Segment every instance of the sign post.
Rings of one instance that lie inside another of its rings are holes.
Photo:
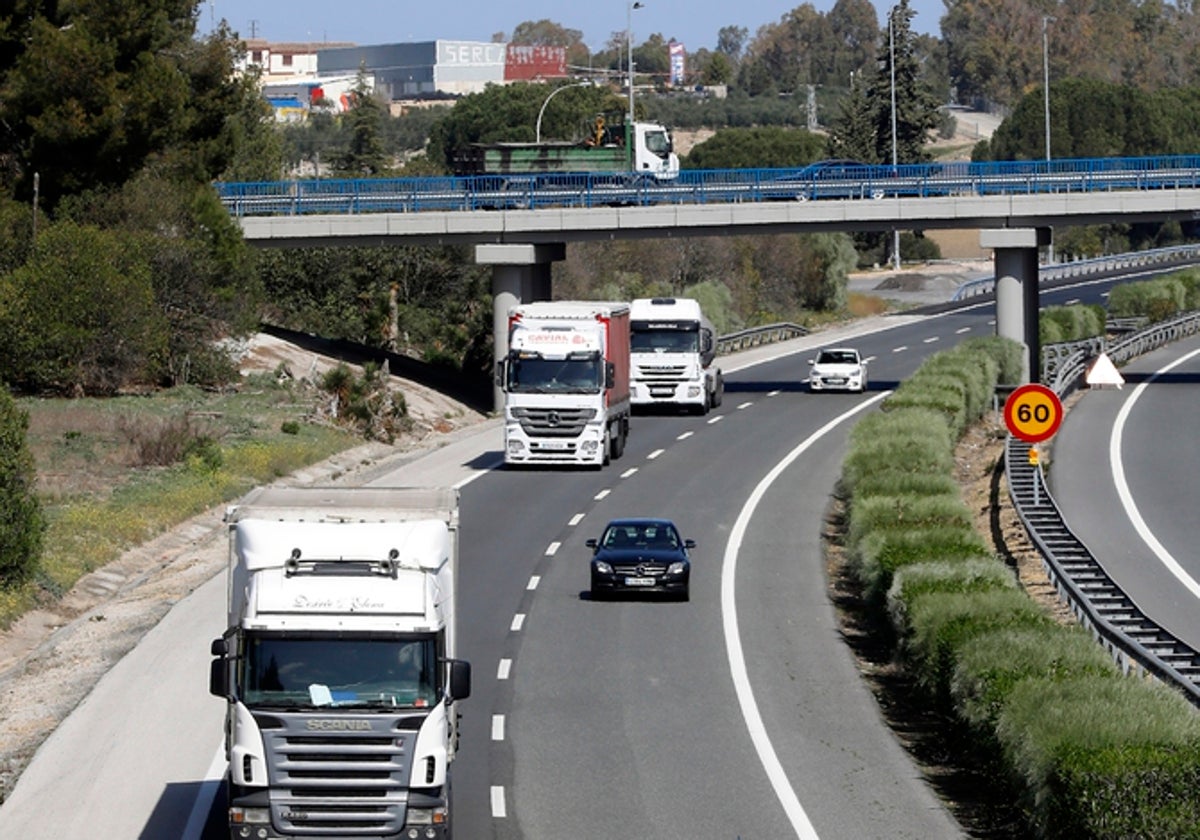
[[[1040,505],[1040,492],[1041,472],[1037,444],[1049,439],[1058,429],[1062,422],[1064,411],[1058,395],[1051,388],[1035,383],[1021,386],[1012,392],[1005,404],[1004,413],[1006,426],[1012,435],[1033,445],[1029,451],[1029,464],[1034,468],[1034,505]]]

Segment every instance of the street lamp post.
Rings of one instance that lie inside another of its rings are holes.
[[[1051,16],[1043,16],[1042,23],[1044,87],[1044,119],[1045,141],[1045,157],[1048,163],[1051,159],[1050,122],[1049,72],[1048,59],[1048,23],[1056,20]]]
[[[627,142],[632,140],[630,134],[633,130],[634,116],[634,65],[632,51],[632,10],[643,8],[643,2],[627,2],[627,44],[628,78],[629,92],[628,96],[629,104],[628,125],[626,130]]]
[[[889,54],[890,76],[891,122],[892,155],[893,175],[898,164],[898,142],[897,119],[894,28],[894,16],[898,7],[892,7],[889,13]],[[899,271],[901,267],[900,242],[900,233],[898,229],[893,229],[893,260],[895,270]]]
[[[539,111],[536,123],[535,132],[535,136],[537,144],[541,142],[540,134],[543,115],[551,99],[560,92],[566,89],[577,87],[593,86],[595,83],[589,80],[581,82],[563,85],[553,90],[544,101]]]

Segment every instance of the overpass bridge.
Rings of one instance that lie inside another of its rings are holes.
[[[686,171],[668,182],[628,176],[579,174],[299,181],[216,185],[223,204],[239,221],[247,241],[257,247],[472,245],[477,263],[492,266],[493,321],[496,359],[506,355],[507,311],[517,303],[550,299],[550,264],[564,258],[566,243],[606,240],[828,232],[882,232],[898,230],[979,229],[981,247],[993,250],[998,333],[1028,347],[1027,378],[1038,378],[1038,255],[1057,226],[1200,220],[1200,156],[867,166],[823,175],[800,169]]]

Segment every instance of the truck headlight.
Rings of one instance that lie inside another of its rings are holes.
[[[446,822],[447,810],[444,806],[435,808],[409,808],[407,812],[406,819],[407,824],[412,825],[444,825]]]
[[[594,440],[586,440],[581,443],[580,450],[584,455],[594,455],[598,449],[599,441],[592,439]]]
[[[524,453],[525,449],[524,443],[519,440],[510,439],[508,442],[508,450],[510,454],[518,455]]]
[[[270,821],[270,816],[269,809],[265,808],[241,807],[234,806],[229,809],[229,814],[230,822],[236,824],[268,824]]]
[[[699,386],[689,386],[687,390],[688,397],[696,397],[700,395],[701,391]]]

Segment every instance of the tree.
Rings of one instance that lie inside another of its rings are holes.
[[[891,162],[893,158],[893,119],[894,115],[896,160],[900,163],[916,163],[931,159],[925,148],[931,132],[939,126],[939,104],[921,73],[910,24],[913,13],[905,0],[892,9],[890,27],[883,32],[877,54],[875,73],[868,82],[866,93],[873,119],[875,144],[875,154],[868,163]],[[893,113],[893,86],[895,104]]]
[[[369,177],[382,175],[391,168],[383,146],[383,123],[386,115],[383,104],[376,96],[368,78],[365,67],[360,67],[353,92],[351,106],[341,117],[348,134],[348,144],[334,160],[334,169],[337,174],[349,177]]]
[[[718,32],[716,51],[726,56],[735,64],[741,59],[746,43],[748,28],[730,25],[721,28]]]
[[[568,28],[547,19],[536,21],[525,21],[517,25],[510,40],[513,44],[553,46],[566,48],[566,56],[568,65],[579,67],[587,66],[591,54],[589,49],[583,41],[583,31]]]
[[[829,153],[831,157],[857,160],[866,163],[878,163],[878,146],[873,107],[866,95],[866,85],[860,82],[852,85],[849,95],[840,101],[838,113],[831,126],[829,141]]]
[[[0,590],[11,588],[29,578],[39,558],[46,521],[35,493],[36,470],[33,458],[27,444],[28,414],[20,409],[7,389],[0,385]]]
[[[757,128],[723,128],[704,142],[694,147],[683,163],[689,169],[718,169],[798,167],[825,156],[825,142],[822,137],[802,129],[790,129],[772,126]]]
[[[107,395],[128,387],[156,383],[167,345],[167,323],[155,303],[151,269],[145,255],[148,244],[145,236],[60,222],[39,233],[33,256],[26,264],[0,279],[0,379],[29,392]]]

